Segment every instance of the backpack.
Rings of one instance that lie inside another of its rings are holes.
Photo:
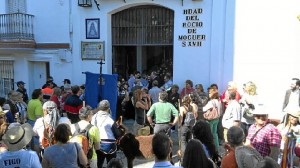
[[[191,127],[195,125],[196,121],[194,114],[191,110],[190,108],[186,110],[189,111],[185,114],[184,125],[189,126]]]
[[[90,129],[90,128],[94,125],[90,124],[83,130],[80,130],[78,123],[75,123],[75,129],[76,129],[72,137],[69,141],[72,142],[77,142],[82,148],[84,152],[88,159],[91,159],[93,155],[93,148],[91,143],[90,145],[89,137],[88,133]]]

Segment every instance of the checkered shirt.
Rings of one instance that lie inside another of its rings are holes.
[[[268,123],[265,127],[260,130],[252,141],[251,140],[251,139],[256,132],[257,128],[256,129],[256,124],[251,125],[248,131],[248,133],[247,140],[251,141],[251,145],[264,157],[269,155],[271,151],[270,147],[280,147],[281,139],[281,135],[278,129],[273,125]]]

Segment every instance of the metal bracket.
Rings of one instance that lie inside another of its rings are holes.
[[[98,0],[94,0],[94,1],[96,5],[98,10],[100,10],[100,4],[96,1]]]

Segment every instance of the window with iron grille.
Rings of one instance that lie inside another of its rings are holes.
[[[6,97],[9,91],[13,90],[14,84],[14,62],[9,60],[0,60],[0,96],[2,97]]]
[[[7,12],[8,14],[17,13],[24,13],[22,14],[26,13],[26,0],[7,0]]]
[[[171,10],[163,7],[157,6],[140,6],[136,7],[133,7],[122,11],[112,15],[112,44],[115,45],[152,45],[150,46],[157,45],[173,45],[173,38],[174,16],[174,12]]]

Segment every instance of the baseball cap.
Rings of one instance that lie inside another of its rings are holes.
[[[22,81],[18,81],[17,84],[17,86],[21,84],[24,85],[26,83]]]

